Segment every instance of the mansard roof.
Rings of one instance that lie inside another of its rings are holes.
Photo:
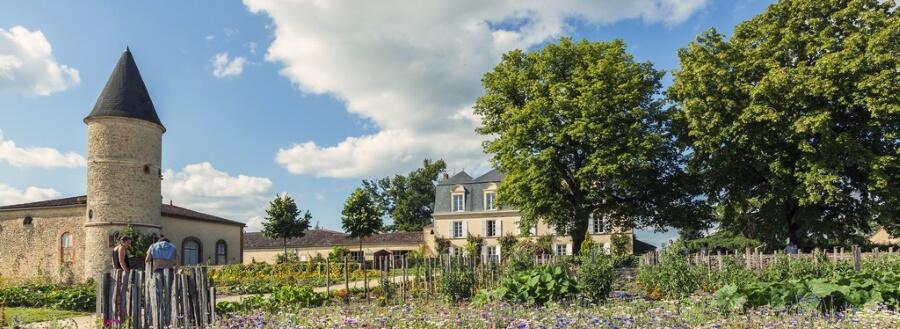
[[[98,98],[92,111],[84,120],[97,117],[127,117],[147,121],[158,125],[165,130],[158,116],[147,89],[132,55],[128,48],[124,51],[113,70],[104,88]]]

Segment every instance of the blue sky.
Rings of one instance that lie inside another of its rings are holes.
[[[127,44],[132,50],[158,112],[168,130],[164,136],[163,160],[165,201],[257,225],[266,201],[281,191],[291,194],[322,226],[339,229],[341,204],[360,179],[406,172],[428,157],[446,159],[453,171],[485,172],[487,156],[480,151],[480,139],[472,131],[478,122],[469,109],[480,91],[480,76],[496,64],[501,53],[516,48],[535,49],[562,36],[592,40],[624,39],[637,60],[653,62],[658,69],[678,69],[676,50],[710,27],[727,33],[740,22],[761,12],[772,1],[754,0],[721,1],[675,0],[518,2],[288,1],[268,0],[226,1],[12,1],[0,5],[0,194],[0,204],[85,194],[86,129],[82,119],[89,113],[112,68]],[[658,243],[672,235],[640,233],[643,238]]]

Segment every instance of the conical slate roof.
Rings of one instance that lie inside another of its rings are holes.
[[[84,120],[96,117],[106,117],[110,116],[134,118],[154,123],[164,128],[159,118],[130,50],[126,48],[116,65],[97,101],[92,111]]]

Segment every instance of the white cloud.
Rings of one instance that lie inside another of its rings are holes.
[[[226,52],[216,54],[211,60],[212,65],[213,63],[213,75],[218,78],[233,77],[240,76],[243,71],[243,67],[246,63],[247,58],[239,56],[229,59],[229,54]]]
[[[80,81],[79,72],[74,68],[57,63],[52,53],[52,47],[41,31],[31,31],[21,26],[15,26],[7,30],[0,28],[0,91],[6,90],[28,95],[47,96],[54,92],[62,91],[78,85]]]
[[[215,36],[211,34],[205,37],[205,40],[209,41],[213,41],[215,38]]]
[[[0,184],[0,206],[18,204],[46,200],[60,197],[61,194],[56,190],[48,188],[28,187],[23,191],[4,184]]]
[[[483,164],[486,157],[481,151],[480,138],[473,132],[479,120],[471,115],[471,106],[481,91],[480,82],[482,75],[494,66],[504,52],[517,48],[526,49],[565,34],[571,28],[566,22],[576,20],[590,24],[607,24],[626,19],[638,19],[651,23],[678,24],[705,5],[706,0],[559,1],[495,1],[463,0],[408,3],[404,1],[311,1],[243,0],[250,12],[267,14],[273,21],[275,38],[268,49],[266,60],[283,64],[282,74],[307,93],[333,95],[346,103],[347,110],[373,122],[379,131],[374,134],[348,138],[336,145],[318,145],[312,142],[303,142],[279,151],[275,160],[293,173],[337,177],[356,177],[377,175],[405,170],[418,165],[423,157],[444,158],[452,167],[467,167],[471,164]]]
[[[246,226],[247,224],[246,231],[249,232],[259,232],[263,230],[263,217],[261,216],[254,216],[247,221]]]
[[[314,199],[318,201],[324,201],[326,199],[324,195],[320,193],[314,193]]]
[[[171,200],[176,206],[180,206],[222,217],[242,221],[248,221],[262,214],[267,203],[274,195],[270,191],[272,184],[271,180],[267,178],[242,175],[233,176],[228,173],[216,169],[208,162],[186,165],[179,171],[168,169],[164,171],[164,179],[162,183],[162,192],[165,202]]]
[[[17,146],[13,140],[4,140],[3,132],[0,129],[0,162],[6,162],[15,167],[30,167],[53,168],[64,167],[69,168],[78,167],[82,167],[86,165],[86,159],[82,156],[76,153],[71,152],[64,154],[57,150],[52,148],[42,147],[29,147],[25,148]]]

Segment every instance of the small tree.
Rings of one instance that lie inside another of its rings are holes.
[[[342,227],[347,232],[351,238],[357,238],[359,241],[359,249],[364,261],[364,256],[362,246],[362,239],[378,232],[383,226],[381,209],[372,198],[370,193],[362,188],[357,188],[351,194],[345,202],[342,212]]]
[[[468,234],[466,239],[467,241],[466,250],[469,256],[472,257],[479,255],[484,244],[484,238],[479,235]]]
[[[301,217],[301,211],[297,206],[293,198],[286,194],[282,194],[271,201],[266,211],[267,215],[263,224],[263,232],[266,237],[277,239],[282,239],[284,251],[285,260],[289,259],[286,244],[287,239],[303,237],[306,231],[309,227],[312,216],[308,210]]]
[[[440,237],[436,237],[435,239],[435,243],[436,253],[439,255],[448,254],[451,243],[449,239]]]

